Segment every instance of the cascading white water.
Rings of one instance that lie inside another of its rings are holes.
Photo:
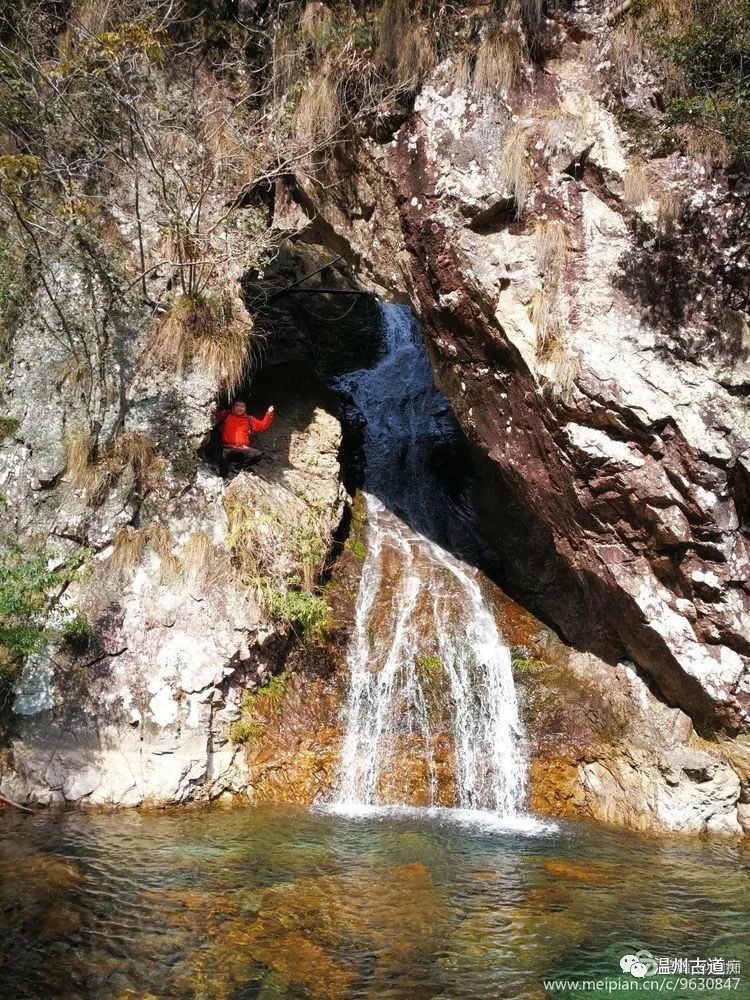
[[[456,429],[446,401],[435,385],[421,334],[411,312],[403,306],[382,305],[385,351],[376,367],[346,375],[338,384],[363,419],[364,491],[367,514],[367,550],[356,607],[355,627],[348,653],[351,683],[335,805],[345,808],[414,802],[414,793],[399,783],[398,755],[409,754],[423,765],[419,804],[488,810],[511,817],[522,807],[525,787],[525,756],[509,655],[481,589],[479,572],[440,544],[449,540],[451,549],[460,551],[460,538],[471,536],[470,514],[447,494],[444,471],[433,468],[440,444],[455,436]],[[450,792],[444,791],[448,771]]]

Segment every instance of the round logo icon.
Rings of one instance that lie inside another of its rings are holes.
[[[656,960],[650,951],[644,949],[634,953],[625,954],[620,960],[620,967],[623,972],[629,973],[634,977],[640,979],[655,974],[658,966]]]

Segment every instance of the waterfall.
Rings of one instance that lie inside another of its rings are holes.
[[[364,492],[367,517],[367,549],[356,606],[355,625],[348,652],[351,679],[335,804],[342,809],[397,804],[490,810],[503,816],[514,816],[522,806],[525,792],[525,757],[509,653],[483,592],[481,574],[455,552],[466,554],[475,543],[471,510],[447,490],[445,468],[435,468],[459,433],[445,397],[436,388],[420,330],[409,308],[386,304],[382,306],[383,353],[375,368],[354,372],[339,380],[338,387],[358,413],[363,426]]]

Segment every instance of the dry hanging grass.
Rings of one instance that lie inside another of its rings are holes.
[[[314,514],[309,514],[302,518],[293,535],[294,545],[302,570],[302,589],[312,592],[324,565],[327,553],[323,540],[325,532],[322,523]]]
[[[331,10],[319,0],[311,0],[306,5],[299,19],[299,30],[302,36],[309,41],[316,51],[322,51],[330,37],[335,22]]]
[[[243,584],[253,592],[260,605],[264,606],[267,589],[276,581],[271,572],[274,560],[274,537],[269,533],[261,531],[257,518],[257,513],[248,503],[237,486],[230,486],[224,493],[224,507],[227,517],[227,541],[236,563],[239,576]]]
[[[520,21],[528,35],[533,38],[538,31],[541,24],[543,5],[544,0],[510,0],[508,11],[509,18]]]
[[[658,209],[657,216],[657,227],[664,236],[671,236],[682,218],[685,210],[685,202],[683,193],[669,189],[660,192],[657,198]]]
[[[235,481],[224,493],[224,506],[228,521],[227,540],[242,580],[262,600],[264,591],[282,588],[292,583],[312,592],[327,555],[327,530],[324,520],[302,500],[290,495],[288,503],[283,503],[273,490],[254,490],[249,496],[241,482]]]
[[[182,548],[180,554],[186,577],[200,580],[214,553],[214,545],[208,534],[204,531],[198,531],[191,534],[188,540]]]
[[[536,350],[539,355],[550,349],[550,345],[559,339],[562,331],[560,295],[548,289],[542,289],[534,295],[531,305],[531,318],[536,330]]]
[[[640,32],[637,27],[629,20],[612,31],[610,40],[609,57],[620,87],[624,89],[629,86],[634,78],[636,69],[641,65],[644,59],[644,49]]]
[[[73,489],[82,491],[87,504],[92,505],[99,502],[105,489],[117,479],[128,465],[132,466],[137,476],[142,477],[150,467],[154,457],[154,450],[146,434],[134,431],[126,431],[119,434],[111,445],[96,452],[91,435],[87,432],[79,432],[68,439],[66,468],[69,482]]]
[[[304,58],[304,47],[300,46],[296,30],[288,25],[281,28],[274,36],[271,63],[272,78],[271,82],[274,99],[280,101],[289,90],[298,76],[300,68]]]
[[[96,460],[93,441],[89,432],[83,431],[73,435],[68,439],[67,446],[66,469],[70,485],[75,490],[83,491],[85,502],[90,505],[98,501],[108,478],[108,470],[104,462]]]
[[[537,263],[540,271],[544,276],[548,286],[560,286],[563,278],[568,247],[567,234],[562,220],[539,221],[535,226],[535,251]]]
[[[553,341],[549,350],[548,361],[552,368],[554,381],[560,396],[565,403],[570,401],[576,381],[581,373],[581,364],[579,355],[568,350],[558,341]]]
[[[471,61],[468,53],[464,50],[457,55],[455,62],[453,76],[455,85],[460,88],[467,88],[472,79],[472,70]]]
[[[634,158],[629,169],[624,176],[624,186],[623,193],[625,201],[632,206],[638,206],[648,200],[650,192],[647,168],[643,161],[638,158]]]
[[[151,352],[159,363],[173,367],[179,372],[183,371],[191,358],[192,351],[191,332],[196,325],[196,314],[200,306],[187,295],[179,297],[159,324],[151,345]]]
[[[427,26],[412,22],[403,43],[396,69],[396,81],[399,86],[408,88],[415,87],[437,63],[437,55]]]
[[[525,131],[517,126],[513,126],[506,134],[503,145],[500,162],[500,170],[502,179],[515,203],[516,207],[516,214],[520,216],[533,184],[533,174],[527,150],[527,135]]]
[[[167,526],[160,522],[154,522],[146,529],[149,546],[159,558],[161,563],[161,573],[160,582],[164,585],[173,585],[181,581],[182,575],[182,564],[174,551],[175,539]]]
[[[381,11],[379,29],[378,61],[387,69],[397,86],[408,89],[414,87],[436,65],[437,55],[428,24],[420,21],[417,7],[406,0],[386,0]]]
[[[190,535],[180,552],[180,559],[186,581],[208,592],[218,587],[230,584],[235,576],[228,554],[219,550],[205,531],[196,531]]]
[[[481,42],[478,50],[474,72],[474,84],[478,94],[490,94],[498,92],[508,95],[520,78],[525,56],[525,43],[519,31],[511,28],[501,31],[487,32]]]
[[[589,116],[584,110],[571,111],[563,106],[535,111],[535,132],[544,143],[546,160],[567,149],[571,154],[581,152],[581,147],[589,142]]]
[[[248,345],[251,329],[249,319],[242,316],[245,308],[226,293],[214,296],[181,294],[158,326],[150,347],[151,354],[160,364],[173,367],[180,372],[190,363],[196,363],[207,372],[214,381],[223,383],[230,393],[241,382],[245,374],[248,360]]]
[[[301,140],[310,143],[321,143],[334,137],[340,127],[341,119],[341,105],[338,91],[330,70],[325,70],[319,75],[310,78],[302,93],[295,113],[294,124],[296,133]]]
[[[544,286],[534,301],[532,308],[532,318],[536,326],[537,338],[537,351],[541,353],[558,340],[562,326],[562,292],[568,246],[567,234],[562,220],[550,220],[537,223],[535,227],[535,251],[538,266],[544,280]]]
[[[381,10],[379,25],[379,37],[378,56],[379,60],[391,69],[397,65],[399,57],[399,51],[404,32],[411,16],[410,6],[403,0],[385,0]]]
[[[66,469],[74,488],[85,488],[90,474],[91,460],[93,449],[93,443],[90,433],[84,431],[72,435],[67,442],[67,448]]]
[[[135,471],[139,474],[145,473],[151,465],[155,455],[153,446],[147,435],[143,432],[135,431],[122,431],[115,439],[112,451],[112,457],[116,466],[120,470],[128,465],[132,465]]]
[[[118,573],[130,573],[141,563],[148,538],[147,533],[130,525],[125,525],[118,529],[113,539],[113,551],[108,562],[111,569]]]
[[[681,135],[686,151],[691,158],[709,174],[714,173],[717,169],[728,167],[731,162],[732,156],[728,143],[720,135],[701,128],[689,126],[684,126],[679,130]]]
[[[244,378],[248,362],[247,347],[247,331],[239,325],[231,325],[220,332],[216,331],[214,335],[201,338],[195,351],[195,355],[198,366],[209,372],[214,381],[222,382],[231,393]]]

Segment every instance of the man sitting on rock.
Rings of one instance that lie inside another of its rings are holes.
[[[269,429],[274,419],[275,411],[273,406],[269,407],[264,417],[260,420],[247,413],[246,403],[241,400],[235,400],[230,411],[222,410],[217,413],[217,424],[220,429],[222,446],[220,468],[221,474],[224,479],[228,478],[230,465],[239,460],[244,467],[257,463],[263,455],[262,451],[252,446],[252,434],[263,432]]]

